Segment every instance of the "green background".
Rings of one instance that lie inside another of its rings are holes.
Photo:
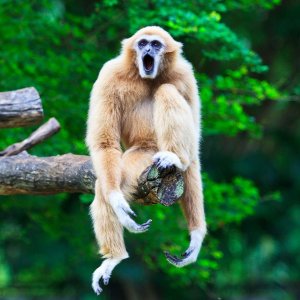
[[[300,4],[295,1],[261,0],[197,1],[167,0],[147,1],[21,0],[0,0],[0,92],[31,86],[36,87],[42,98],[46,120],[55,116],[63,127],[58,134],[30,151],[33,155],[48,156],[69,153],[88,154],[84,142],[89,94],[101,66],[119,53],[121,40],[145,25],[159,25],[169,31],[175,39],[184,43],[184,56],[193,63],[202,100],[203,136],[201,151],[208,233],[197,263],[182,269],[174,268],[165,261],[163,249],[179,254],[188,246],[188,233],[179,206],[167,208],[158,205],[149,207],[134,206],[140,222],[149,218],[154,219],[150,230],[142,235],[125,234],[127,247],[131,257],[115,269],[110,284],[102,294],[103,299],[300,299],[300,203],[300,90],[299,77],[300,59]],[[0,196],[0,299],[96,299],[90,287],[91,274],[100,262],[88,212],[92,196],[62,194],[53,196]],[[4,129],[0,130],[0,150],[27,137],[35,128]]]

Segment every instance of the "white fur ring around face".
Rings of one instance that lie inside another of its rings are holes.
[[[166,168],[171,166],[174,165],[181,170],[183,170],[183,166],[179,158],[175,153],[168,151],[159,151],[161,152],[157,152],[153,157],[153,162],[159,167]]]

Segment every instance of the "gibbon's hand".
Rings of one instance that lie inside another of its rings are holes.
[[[200,249],[192,248],[193,249],[189,248],[182,254],[181,253],[181,257],[175,256],[176,255],[172,255],[167,251],[164,252],[164,253],[168,261],[168,262],[177,267],[183,267],[192,263],[194,263],[197,259]]]
[[[110,193],[109,198],[109,202],[110,202],[113,209],[118,218],[119,222],[129,231],[133,233],[142,233],[148,230],[152,221],[150,218],[147,222],[146,222],[142,224],[141,225],[136,223],[130,216],[136,217],[136,216],[135,212],[131,209],[128,203],[121,192],[120,192],[115,191]]]
[[[199,228],[199,229],[192,230],[190,234],[191,236],[190,244],[188,249],[179,257],[170,254],[169,252],[165,251],[165,255],[168,261],[168,262],[177,267],[183,267],[196,261],[201,248],[202,242],[204,238],[205,234],[205,232]]]
[[[159,151],[161,152],[157,152],[153,157],[153,161],[157,166],[158,168],[165,169],[175,166],[179,169],[184,171],[184,167],[179,158],[175,153],[168,151]]]

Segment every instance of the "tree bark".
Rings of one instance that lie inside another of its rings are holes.
[[[45,157],[37,157],[22,153],[19,155],[0,158],[0,195],[27,194],[38,194],[42,195],[62,193],[62,192],[77,193],[94,193],[95,175],[90,158],[86,156],[67,154],[61,156]]]
[[[94,193],[94,187],[96,178],[90,157],[81,155],[67,154],[60,156],[47,157],[41,158],[23,152],[18,155],[7,157],[0,157],[0,195],[31,194],[37,194],[41,195],[54,194],[65,192],[72,193]],[[183,197],[184,191],[184,181],[182,172],[175,168],[167,170],[161,171],[154,165],[147,168],[141,175],[136,189],[136,193],[132,195],[132,200],[145,205],[160,203],[166,206],[172,205]]]
[[[39,95],[36,89],[32,87],[21,89],[15,91],[5,92],[0,92],[0,128],[5,128],[20,127],[37,124],[43,119],[43,112],[41,100]]]
[[[17,143],[14,144],[8,147],[4,150],[0,152],[0,157],[3,156],[10,156],[15,155],[21,153],[21,152],[29,149],[42,142],[56,133],[60,130],[60,125],[56,119],[55,118],[51,118],[46,123],[41,126],[31,134],[28,138],[21,142]]]

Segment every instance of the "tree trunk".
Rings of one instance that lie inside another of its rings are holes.
[[[39,95],[35,88],[31,87],[9,92],[0,92],[0,128],[22,127],[39,123],[43,118],[43,112],[41,100]]]

